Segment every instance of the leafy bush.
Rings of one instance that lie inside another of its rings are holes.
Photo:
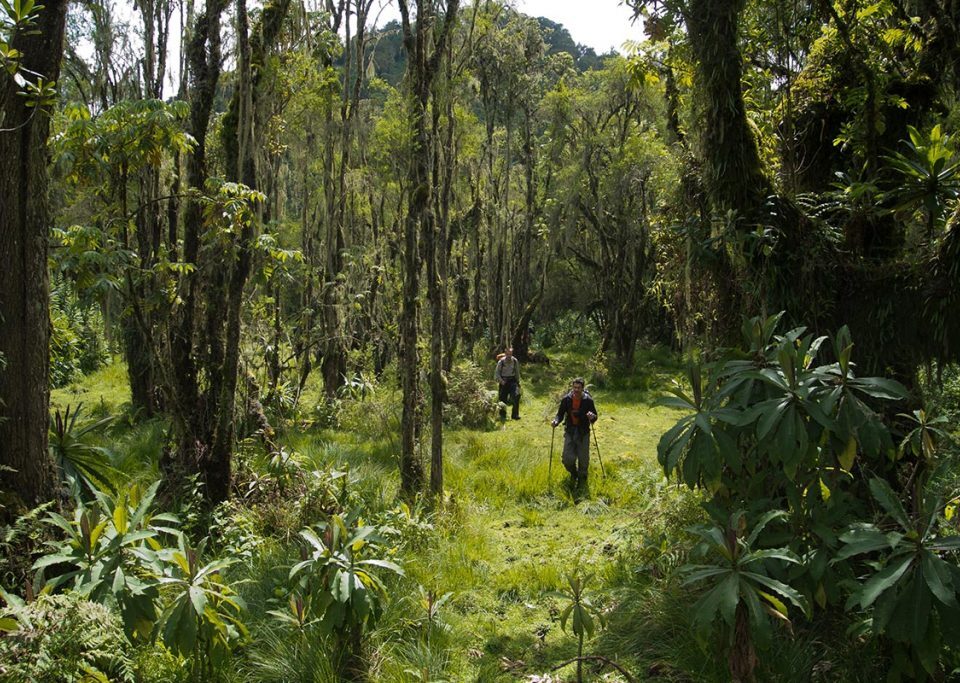
[[[128,635],[149,636],[157,617],[156,608],[159,592],[155,577],[160,571],[159,544],[156,539],[162,533],[172,531],[161,524],[176,523],[176,518],[169,515],[152,515],[150,512],[159,482],[143,492],[137,485],[113,499],[96,490],[96,504],[90,507],[78,503],[71,520],[52,512],[48,513],[47,522],[63,531],[64,540],[47,542],[53,552],[37,560],[33,566],[40,571],[39,577],[50,566],[59,569],[46,583],[43,592],[50,592],[61,586],[68,585],[81,596],[100,603],[115,601],[119,608]]]
[[[331,638],[344,675],[355,677],[362,675],[363,663],[361,652],[364,632],[379,619],[387,599],[387,589],[381,574],[385,571],[400,575],[404,573],[398,565],[384,557],[383,541],[379,529],[363,524],[355,513],[344,516],[334,515],[327,521],[303,530],[300,535],[305,542],[303,560],[292,567],[289,578],[295,584],[287,608],[271,612],[280,622],[296,628],[300,632],[315,629],[321,636]]]
[[[50,314],[51,321],[50,334],[50,382],[53,387],[62,387],[74,380],[81,373],[80,358],[82,349],[80,338],[67,315],[55,307],[51,307]]]
[[[800,327],[780,336],[774,334],[780,315],[763,321],[757,318],[745,323],[743,331],[750,346],[706,367],[690,366],[690,396],[679,387],[663,403],[689,412],[662,437],[658,446],[658,458],[666,473],[675,475],[690,487],[704,487],[719,501],[737,508],[753,503],[759,496],[788,503],[795,510],[810,510],[828,503],[832,491],[840,491],[859,457],[877,467],[897,456],[889,431],[870,404],[874,401],[894,401],[906,398],[906,390],[895,381],[875,377],[857,378],[851,358],[853,343],[845,326],[835,337],[833,345],[837,363],[813,366],[825,336],[815,339]]]
[[[396,507],[381,512],[378,520],[380,533],[385,539],[393,543],[398,550],[423,549],[428,543],[434,532],[434,526],[425,512],[422,500],[418,499],[413,509],[404,502],[400,502]]]
[[[197,680],[213,680],[215,669],[247,634],[239,616],[244,606],[221,574],[240,558],[229,557],[202,563],[204,543],[195,548],[189,544],[184,534],[163,524],[177,524],[177,519],[171,515],[152,514],[151,510],[158,486],[158,482],[143,493],[137,485],[113,498],[94,488],[95,505],[89,507],[79,500],[71,520],[52,512],[48,514],[48,523],[64,532],[64,540],[48,542],[54,552],[37,560],[33,566],[39,570],[38,579],[49,568],[54,568],[54,576],[45,583],[44,594],[69,584],[73,593],[101,604],[117,606],[128,638],[133,642],[161,639],[168,650],[188,661],[191,674]],[[174,534],[177,539],[176,547],[164,547],[161,534]]]
[[[178,536],[177,548],[161,550],[160,555],[164,562],[163,574],[156,579],[164,589],[164,598],[168,601],[156,623],[155,635],[160,635],[165,646],[172,652],[190,661],[195,679],[206,681],[215,680],[215,674],[234,647],[249,635],[239,615],[245,606],[221,573],[236,562],[237,558],[227,557],[213,560],[204,564],[202,560],[204,544],[196,548],[192,547],[181,532]]]
[[[112,416],[93,421],[77,422],[82,410],[82,403],[72,410],[68,405],[62,414],[58,408],[50,419],[49,449],[63,476],[68,482],[85,483],[91,491],[96,490],[115,493],[123,474],[112,465],[110,452],[105,448],[91,444],[89,436],[113,422]]]
[[[311,416],[313,425],[322,428],[336,429],[340,426],[341,412],[343,408],[343,400],[338,398],[331,398],[323,397],[315,405]]]
[[[780,511],[767,512],[748,534],[743,511],[734,514],[724,527],[701,525],[692,530],[702,539],[694,552],[703,562],[699,564],[686,565],[680,569],[685,576],[684,585],[707,583],[712,587],[698,601],[694,608],[693,623],[703,631],[709,631],[716,622],[720,622],[730,648],[730,673],[734,680],[750,680],[756,661],[753,640],[755,633],[766,643],[770,641],[771,630],[768,614],[783,620],[789,619],[784,599],[808,614],[809,608],[804,597],[788,585],[771,577],[767,568],[773,562],[800,564],[799,558],[787,548],[760,549],[755,546],[762,531],[771,520],[785,515]]]
[[[545,348],[560,347],[571,349],[596,349],[599,343],[599,338],[597,327],[582,314],[571,312],[566,312],[553,318],[544,324],[539,330],[535,330],[536,337]]]
[[[119,618],[105,606],[86,600],[78,592],[56,595],[43,595],[29,605],[18,601],[6,611],[19,623],[19,629],[0,638],[0,679],[8,681],[30,681],[34,683],[63,683],[87,681],[134,681],[134,668],[126,652],[128,647]]]
[[[899,448],[894,446],[891,430],[876,407],[907,397],[905,389],[889,379],[857,376],[852,358],[853,343],[845,327],[832,338],[835,362],[815,365],[824,337],[815,339],[801,328],[775,335],[779,315],[764,320],[756,318],[743,325],[747,348],[731,351],[712,365],[691,365],[689,394],[679,387],[663,403],[688,411],[661,439],[657,456],[667,474],[712,494],[706,507],[719,525],[705,532],[728,564],[754,557],[762,572],[751,569],[751,578],[764,588],[767,612],[787,616],[782,597],[800,607],[837,605],[849,593],[846,606],[864,620],[859,630],[893,642],[890,680],[941,675],[945,667],[943,643],[952,643],[960,617],[960,573],[956,561],[957,539],[939,532],[944,523],[944,507],[927,489],[937,470],[939,447],[945,442],[944,421],[921,410],[898,414],[908,430]],[[737,579],[728,578],[701,600],[700,611],[722,614],[728,627],[733,627],[731,675],[750,676],[755,663],[750,643],[762,622],[752,617],[759,603],[744,586],[745,573],[737,569]],[[741,545],[741,524],[761,527],[772,521],[771,514],[784,519],[760,535],[757,530]],[[719,565],[694,575],[703,580],[723,577]],[[899,527],[880,526],[882,518],[889,518]],[[731,516],[731,509],[747,512]],[[788,513],[762,513],[779,509]]]
[[[456,365],[448,378],[445,412],[444,417],[446,422],[451,425],[460,425],[471,428],[484,429],[494,426],[498,409],[497,392],[487,388],[493,381],[474,362],[466,361]]]
[[[102,316],[95,306],[85,305],[78,301],[71,285],[60,279],[55,279],[52,283],[50,314],[51,320],[50,353],[50,380],[53,387],[62,387],[75,380],[79,375],[95,371],[108,361],[109,353],[101,331],[104,327]]]
[[[607,384],[611,374],[609,364],[605,354],[599,350],[594,355],[587,364],[587,377],[588,391],[597,388],[603,389]]]
[[[942,500],[925,498],[917,515],[908,514],[898,497],[885,481],[875,478],[870,480],[870,489],[877,501],[896,526],[894,530],[874,524],[856,524],[839,539],[845,544],[836,557],[837,561],[861,555],[879,553],[880,563],[867,563],[864,579],[849,596],[848,607],[859,607],[869,615],[864,623],[875,635],[883,635],[892,642],[895,665],[891,674],[919,680],[940,674],[941,644],[947,644],[953,648],[960,647],[960,566],[946,560],[960,550],[960,538],[941,524]]]

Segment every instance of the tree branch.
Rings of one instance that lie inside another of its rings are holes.
[[[598,655],[583,655],[585,656],[575,657],[553,667],[550,671],[556,671],[572,663],[580,661],[596,661],[609,666],[615,669],[625,677],[629,683],[637,683],[637,679],[617,663],[605,657]]]

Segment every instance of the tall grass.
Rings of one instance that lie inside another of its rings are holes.
[[[613,374],[593,393],[601,416],[592,450],[588,492],[578,495],[563,483],[567,475],[561,464],[562,430],[552,431],[547,422],[572,376],[586,373],[587,358],[575,352],[557,353],[551,366],[525,368],[522,419],[491,430],[450,429],[444,437],[446,499],[424,502],[411,540],[391,535],[393,557],[403,565],[407,576],[389,581],[390,602],[376,628],[367,634],[365,644],[372,681],[510,681],[545,672],[575,651],[573,639],[559,629],[559,603],[544,594],[563,586],[566,573],[578,566],[597,575],[597,597],[611,615],[612,627],[588,645],[588,651],[612,656],[639,675],[649,671],[665,680],[706,680],[727,668],[710,660],[690,633],[687,613],[694,597],[674,589],[667,577],[683,556],[669,550],[685,542],[676,530],[698,518],[697,497],[666,485],[655,459],[656,439],[673,423],[672,411],[651,407],[649,400],[678,368],[659,351],[639,357],[633,373]],[[251,640],[233,661],[233,681],[334,681],[338,666],[328,643],[314,634],[280,626],[266,613],[285,600],[290,566],[300,558],[296,535],[302,525],[316,522],[301,487],[289,494],[236,502],[218,518],[216,551],[244,554],[230,575],[246,602]],[[287,428],[279,437],[306,478],[346,473],[332,484],[338,504],[362,511],[365,521],[403,526],[397,509],[398,404],[395,393],[378,387],[362,400],[345,399],[336,406],[339,428]],[[111,434],[118,466],[138,477],[159,476],[158,461],[166,440],[166,424],[157,420]],[[426,624],[418,586],[439,595],[453,593],[433,625]],[[254,476],[267,473],[268,459],[252,449],[243,464]]]
[[[256,638],[244,657],[235,680],[252,683],[340,683],[336,659],[325,640],[310,632],[292,632],[287,629],[263,628],[258,630]]]

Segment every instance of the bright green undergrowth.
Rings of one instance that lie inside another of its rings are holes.
[[[395,530],[388,557],[403,564],[404,577],[386,577],[389,600],[381,617],[365,635],[364,652],[372,681],[442,681],[573,680],[573,665],[551,673],[555,665],[576,655],[576,638],[559,623],[563,603],[545,594],[565,588],[570,572],[594,576],[588,592],[609,625],[586,643],[585,651],[617,661],[639,680],[725,680],[726,667],[713,648],[697,640],[688,615],[696,596],[671,579],[692,544],[684,529],[704,517],[697,495],[666,482],[655,457],[657,442],[679,414],[654,402],[681,369],[675,357],[661,350],[642,352],[633,371],[611,371],[602,360],[571,352],[552,354],[552,364],[525,367],[520,421],[507,421],[487,430],[452,427],[445,434],[445,497],[442,504],[398,506],[399,393],[379,385],[362,400],[347,398],[326,409],[322,428],[310,403],[323,403],[312,386],[300,411],[307,418],[288,424],[281,438],[296,476],[287,489],[271,487],[276,470],[254,437],[243,440],[237,459],[238,496],[210,517],[198,508],[195,490],[162,494],[160,503],[178,513],[188,534],[212,536],[208,554],[238,559],[224,573],[246,603],[244,619],[251,636],[218,670],[224,681],[337,681],[337,655],[331,639],[297,636],[268,613],[286,608],[290,568],[303,557],[298,532],[343,505],[360,511],[364,522]],[[130,483],[155,481],[170,427],[162,420],[133,424],[122,415],[128,397],[124,367],[117,362],[52,395],[59,409],[82,401],[95,414],[121,415],[94,441],[108,449],[113,464]],[[560,461],[563,433],[548,426],[558,399],[573,376],[586,376],[599,408],[588,489],[574,495]],[[774,658],[760,666],[762,679],[807,681],[820,660],[839,672],[867,671],[856,660],[870,654],[820,641],[817,630],[798,623],[796,636],[778,638]],[[188,669],[158,646],[141,646],[131,664],[143,681],[183,680]],[[603,681],[623,680],[606,668]],[[441,606],[431,615],[429,604],[441,598]]]

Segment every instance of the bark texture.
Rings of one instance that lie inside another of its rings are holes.
[[[411,21],[407,0],[399,0],[403,29],[403,42],[408,61],[408,76],[410,104],[414,142],[414,150],[408,171],[409,199],[404,225],[404,277],[400,323],[401,338],[400,349],[401,383],[403,398],[400,469],[402,493],[410,498],[422,489],[424,481],[423,464],[418,454],[417,443],[422,417],[422,400],[419,380],[418,325],[419,303],[418,297],[421,258],[420,243],[421,231],[426,236],[427,261],[435,257],[436,241],[434,233],[436,221],[432,206],[434,142],[428,110],[432,85],[459,7],[459,0],[449,0],[441,25],[434,36],[437,13],[432,0],[416,0],[417,13],[415,25]],[[442,452],[434,451],[432,460],[437,479],[431,483],[434,491],[442,487]],[[434,419],[442,419],[442,405]],[[442,440],[438,440],[433,449],[441,449]],[[436,273],[432,265],[429,273]],[[439,374],[434,381],[439,384]]]
[[[0,72],[0,223],[0,351],[5,365],[0,367],[0,464],[14,471],[0,470],[0,489],[10,492],[30,507],[51,499],[54,489],[54,474],[47,447],[49,396],[49,285],[47,269],[48,232],[51,220],[48,192],[48,137],[51,123],[47,111],[29,106],[9,72]],[[46,82],[59,79],[67,4],[65,0],[50,0],[40,13],[33,33],[16,37],[12,46],[23,52],[22,68],[42,75]]]

